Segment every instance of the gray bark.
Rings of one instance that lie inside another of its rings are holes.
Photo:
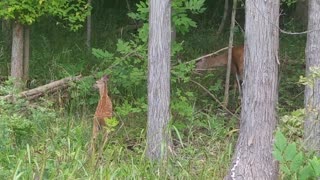
[[[279,33],[278,29],[279,19],[279,0],[246,0],[246,7],[245,44],[245,61],[242,106],[240,126],[240,132],[235,152],[229,173],[226,179],[249,180],[264,179],[269,180],[278,179],[278,170],[277,163],[272,155],[273,145],[273,133],[277,125],[276,112],[276,107],[278,100],[278,63]]]
[[[146,156],[152,160],[161,160],[166,158],[168,154],[168,149],[171,145],[171,140],[168,129],[168,125],[170,118],[170,111],[169,107],[170,101],[170,58],[171,36],[171,0],[150,0],[150,11],[149,20],[150,24],[149,28],[148,70],[148,112],[147,135],[147,151]]]
[[[315,79],[313,87],[306,86],[305,91],[305,100],[306,116],[304,128],[304,136],[305,142],[307,149],[311,150],[315,150],[320,156],[320,120],[319,116],[320,108],[320,79]],[[306,55],[306,76],[310,75],[310,67],[320,67],[320,31],[310,31],[307,36]],[[320,4],[318,0],[309,0],[309,7],[308,26],[308,30],[320,29]]]
[[[90,49],[91,51],[91,43],[92,27],[92,18],[91,13],[90,11],[90,15],[87,16],[87,28],[86,41],[86,45],[89,51]],[[88,2],[88,6],[89,4],[91,7],[92,1],[93,0],[88,0],[87,4]]]
[[[230,78],[231,66],[232,54],[233,38],[234,34],[235,20],[237,4],[237,0],[233,0],[233,5],[231,21],[230,29],[230,33],[228,49],[228,60],[227,65],[226,80],[225,85],[224,100],[224,104],[226,108],[228,106],[229,96],[229,90]],[[240,90],[240,87],[239,88]]]
[[[6,20],[2,19],[2,24],[1,22],[2,29],[2,33],[3,39],[5,43],[6,48],[10,49],[12,41],[11,42],[12,34],[12,29],[11,22],[10,20]]]
[[[15,80],[14,79],[14,84],[17,89],[22,89],[23,85],[22,83],[23,73],[23,48],[24,42],[23,44],[24,36],[24,30],[23,25],[18,22],[15,22],[13,25],[12,47],[11,64],[11,75]]]
[[[30,53],[30,30],[29,26],[25,26],[24,29],[24,45],[23,49],[24,47],[23,58],[23,80],[26,84],[26,82],[29,78],[29,69]]]
[[[308,0],[298,0],[296,6],[295,13],[294,11],[294,16],[295,20],[305,27],[308,25]]]
[[[225,0],[224,8],[224,12],[223,17],[219,26],[217,33],[218,35],[222,33],[221,32],[223,31],[227,18],[229,9],[229,0]]]

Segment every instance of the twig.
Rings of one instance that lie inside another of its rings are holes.
[[[211,56],[219,53],[220,52],[225,50],[229,48],[227,47],[225,47],[215,52],[202,56],[196,59],[191,60],[185,63],[189,63],[195,61],[201,60],[203,58]]]
[[[231,115],[237,119],[240,120],[240,118],[236,115],[233,113],[220,102],[217,97],[214,96],[209,90],[199,83],[195,81],[192,80],[190,81],[198,85],[199,86],[211,96],[221,107]]]

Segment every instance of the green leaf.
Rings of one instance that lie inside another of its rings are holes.
[[[313,159],[309,160],[309,162],[314,170],[315,171],[316,177],[320,177],[320,159],[315,156],[314,155]]]
[[[298,155],[295,156],[295,157],[290,164],[290,167],[291,171],[292,171],[297,173],[299,169],[302,165],[303,163],[303,159],[304,157],[301,151],[300,153],[299,151]]]
[[[284,161],[284,159],[280,150],[278,149],[274,149],[273,151],[273,155],[275,158],[277,160],[281,163],[285,162]]]
[[[296,144],[294,143],[292,143],[288,145],[284,153],[285,158],[287,161],[291,161],[292,160],[296,157],[297,153]]]
[[[312,177],[314,176],[314,172],[311,166],[309,165],[307,166],[306,166],[300,171],[299,175],[299,179],[302,180],[307,180]]]
[[[275,147],[281,151],[279,152],[283,152],[287,146],[287,140],[283,134],[282,135],[281,131],[277,131],[275,137]]]
[[[104,51],[100,49],[98,49],[92,48],[92,54],[96,57],[100,59],[111,59],[113,58],[113,54],[108,52],[109,51]]]
[[[119,123],[119,122],[116,118],[112,117],[113,118],[105,119],[107,127],[112,127],[110,128],[116,127]]]

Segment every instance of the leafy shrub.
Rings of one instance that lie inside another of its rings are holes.
[[[299,140],[302,138],[303,134],[303,125],[305,114],[304,109],[298,109],[296,110],[291,112],[290,115],[285,115],[280,118],[280,128],[283,133],[292,140]]]
[[[298,179],[300,180],[315,179],[320,177],[320,159],[315,155],[308,155],[301,150],[298,149],[296,143],[288,143],[286,137],[280,132],[282,131],[277,131],[275,136],[275,140],[273,154],[276,160],[278,160],[280,164],[280,169],[281,175],[283,179]]]

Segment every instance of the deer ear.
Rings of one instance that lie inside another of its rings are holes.
[[[105,82],[109,80],[109,75],[104,75],[102,78],[104,82],[105,80]]]

